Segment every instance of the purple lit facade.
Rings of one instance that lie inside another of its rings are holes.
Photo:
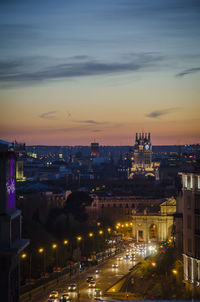
[[[15,209],[15,160],[14,155],[11,155],[10,160],[8,160],[7,165],[8,163],[7,172],[6,188],[7,206],[7,210],[9,211]]]

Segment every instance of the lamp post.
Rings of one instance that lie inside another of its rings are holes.
[[[69,241],[66,239],[63,241],[63,244],[65,248],[65,255],[66,253],[65,257],[66,256],[64,260],[65,265],[67,261],[66,262],[67,254],[67,249]]]
[[[81,254],[81,250],[79,246],[79,244],[82,240],[82,237],[81,236],[77,236],[77,242],[79,250],[78,251],[78,272],[77,287],[77,300],[78,302],[80,297],[79,288],[79,284],[80,268],[80,264]]]
[[[39,247],[38,252],[40,255],[41,256],[40,260],[41,264],[40,262],[41,266],[40,270],[41,268],[41,275],[42,273],[42,269],[45,275],[45,255],[44,248],[40,248]],[[41,260],[42,257],[43,255],[43,266],[42,263],[42,258]]]

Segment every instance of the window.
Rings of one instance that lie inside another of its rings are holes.
[[[184,187],[187,188],[187,175],[184,175]]]
[[[126,204],[126,208],[128,208],[128,204]]]
[[[200,210],[200,195],[197,195],[196,193],[195,198],[195,210]]]
[[[193,176],[191,174],[190,179],[190,187],[192,190],[193,186]]]
[[[122,204],[119,204],[120,209],[122,206]]]
[[[200,236],[200,215],[195,215],[195,234],[199,234]]]
[[[189,195],[187,198],[187,209],[191,209],[191,197]]]
[[[191,217],[189,214],[187,217],[187,228],[190,229],[192,228],[192,224]]]
[[[104,204],[102,204],[102,208],[104,208]]]
[[[116,204],[113,204],[113,207],[116,207]]]
[[[197,186],[199,190],[200,188],[200,176],[198,176],[198,183]]]
[[[195,238],[195,257],[199,259],[200,259],[200,238],[196,237]]]
[[[190,239],[188,239],[188,252],[192,252],[192,240]]]

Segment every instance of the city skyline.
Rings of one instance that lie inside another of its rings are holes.
[[[1,40],[0,81],[0,139],[11,141],[16,140],[31,145],[89,145],[94,139],[102,145],[134,145],[136,132],[152,132],[152,145],[171,145],[199,143],[200,139],[199,97],[200,63],[200,2],[195,0],[159,1],[116,0],[106,1],[61,1],[57,4],[53,1],[26,1],[22,0],[17,3],[13,1],[1,1],[0,6],[0,36]]]

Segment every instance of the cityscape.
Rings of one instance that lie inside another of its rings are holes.
[[[0,302],[132,301],[200,301],[200,104],[199,100],[200,60],[200,2],[196,0],[123,0],[31,1],[0,1],[1,54],[0,67],[0,296]]]

